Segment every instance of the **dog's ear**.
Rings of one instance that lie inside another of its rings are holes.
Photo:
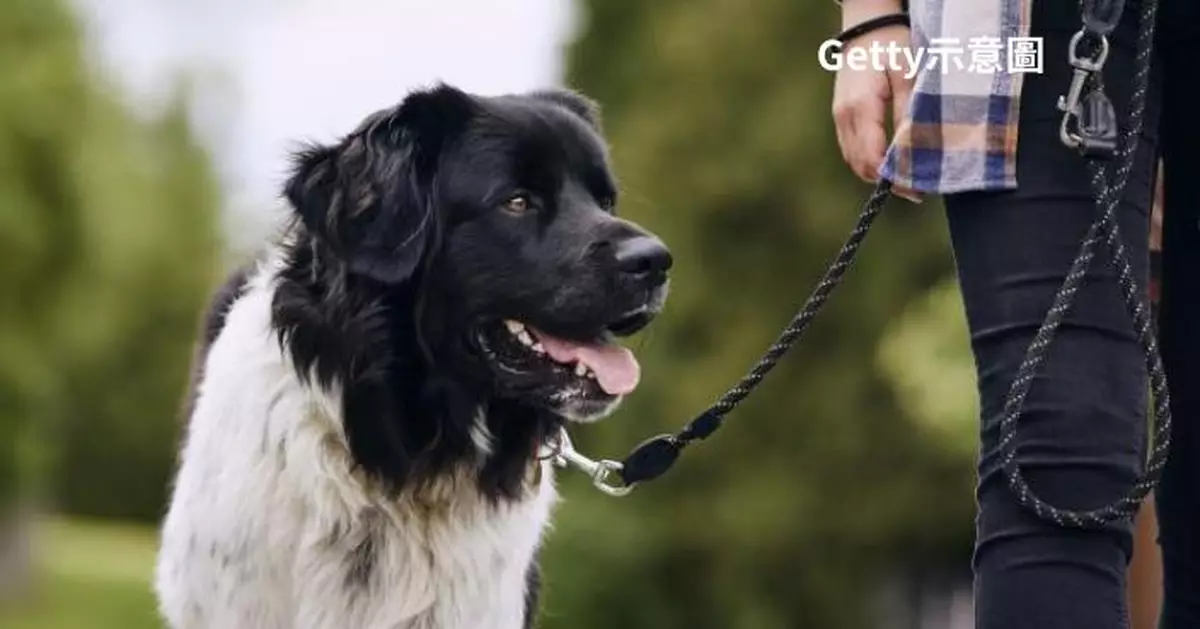
[[[599,105],[594,101],[572,90],[557,88],[532,91],[529,95],[534,98],[556,104],[574,113],[585,120],[596,130],[600,130],[601,122]]]
[[[471,96],[449,86],[441,85],[411,94],[399,106],[370,115],[360,127],[333,146],[313,146],[296,154],[292,175],[285,186],[285,195],[308,230],[347,263],[351,271],[391,284],[407,281],[432,247],[439,219],[432,195],[432,184],[443,149],[466,125],[475,110]]]

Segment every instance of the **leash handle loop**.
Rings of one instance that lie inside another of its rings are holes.
[[[1134,164],[1144,119],[1149,81],[1158,0],[1145,0],[1142,5],[1138,35],[1137,68],[1134,77],[1128,127],[1122,135],[1117,161],[1107,166],[1085,150],[1098,215],[1083,240],[1079,252],[1059,289],[1016,374],[1005,402],[1000,428],[1001,462],[1010,488],[1018,503],[1039,518],[1062,527],[1100,529],[1114,522],[1132,520],[1144,499],[1155,489],[1168,458],[1172,422],[1168,384],[1147,303],[1148,293],[1135,276],[1120,230],[1117,211]],[[1134,333],[1143,349],[1154,403],[1152,446],[1147,449],[1144,471],[1129,490],[1114,502],[1087,510],[1061,509],[1050,504],[1036,494],[1025,477],[1018,456],[1018,423],[1027,396],[1059,327],[1063,323],[1086,276],[1096,248],[1101,242],[1107,246]],[[1088,21],[1088,0],[1083,0],[1085,29]]]

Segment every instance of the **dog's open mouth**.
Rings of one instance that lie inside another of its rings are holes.
[[[481,330],[480,340],[489,359],[500,369],[526,382],[528,388],[551,389],[556,397],[569,397],[603,401],[626,395],[635,390],[640,378],[640,367],[632,352],[618,343],[613,332],[604,331],[585,342],[558,337],[516,320],[506,319],[486,326]]]

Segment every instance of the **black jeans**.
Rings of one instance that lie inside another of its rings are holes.
[[[1132,530],[1127,524],[1093,532],[1062,529],[1038,520],[1020,508],[1008,488],[996,452],[1005,397],[1024,354],[1096,214],[1083,160],[1059,143],[1056,101],[1070,81],[1065,48],[1080,22],[1077,2],[1043,0],[1033,3],[1033,34],[1045,37],[1045,74],[1026,76],[1022,95],[1016,191],[949,194],[945,202],[977,368],[982,417],[975,568],[977,629],[1119,629],[1127,626],[1126,570],[1132,551]],[[1200,88],[1191,46],[1200,46],[1200,6],[1192,0],[1160,0],[1159,31],[1144,132],[1120,212],[1123,235],[1143,287],[1148,275],[1148,230],[1157,160],[1165,162],[1165,213],[1160,338],[1171,387],[1175,443],[1157,496],[1166,596],[1161,629],[1200,629],[1200,186]],[[1028,398],[1022,420],[1018,455],[1032,487],[1054,505],[1069,508],[1092,508],[1112,501],[1127,491],[1140,469],[1147,411],[1146,374],[1143,357],[1103,246]],[[1133,74],[1139,1],[1128,0],[1124,23],[1115,34],[1104,80],[1124,122],[1127,115]]]

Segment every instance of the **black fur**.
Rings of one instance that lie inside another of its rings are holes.
[[[369,535],[358,543],[348,557],[348,565],[346,581],[347,587],[354,589],[362,589],[368,587],[375,569],[377,550],[375,546],[375,537]]]
[[[526,579],[525,606],[525,612],[524,629],[531,629],[537,625],[539,605],[542,587],[542,578],[540,566],[536,558],[528,568]]]
[[[347,556],[346,581],[346,588],[358,590],[363,590],[369,587],[375,572],[379,552],[383,550],[380,546],[382,538],[380,528],[383,524],[382,516],[378,513],[373,511],[368,511],[361,514],[359,525],[362,531],[353,548]]]
[[[568,90],[556,89],[549,89],[532,92],[530,97],[549,101],[565,107],[588,122],[595,130],[600,131],[600,111],[598,105],[594,102]]]
[[[273,323],[301,378],[319,387],[341,386],[345,431],[355,463],[396,490],[417,489],[449,473],[474,465],[479,491],[493,500],[518,497],[538,448],[562,420],[550,394],[559,383],[500,369],[481,345],[482,333],[504,318],[517,318],[563,338],[592,339],[630,309],[661,303],[663,277],[630,277],[615,268],[613,249],[626,239],[649,235],[611,213],[617,197],[593,103],[568,91],[545,91],[523,96],[479,97],[441,86],[412,94],[397,107],[374,114],[336,145],[311,147],[299,154],[284,193],[297,214],[273,302]],[[492,441],[486,452],[472,440],[472,426],[482,412]],[[504,203],[519,193],[537,210],[521,216],[507,211]]]
[[[215,341],[224,327],[229,311],[233,304],[243,293],[251,268],[246,265],[238,268],[229,275],[213,296],[202,320],[200,337],[194,349],[182,417],[186,420],[192,416],[197,399],[199,384],[203,377],[203,372],[209,349]]]

